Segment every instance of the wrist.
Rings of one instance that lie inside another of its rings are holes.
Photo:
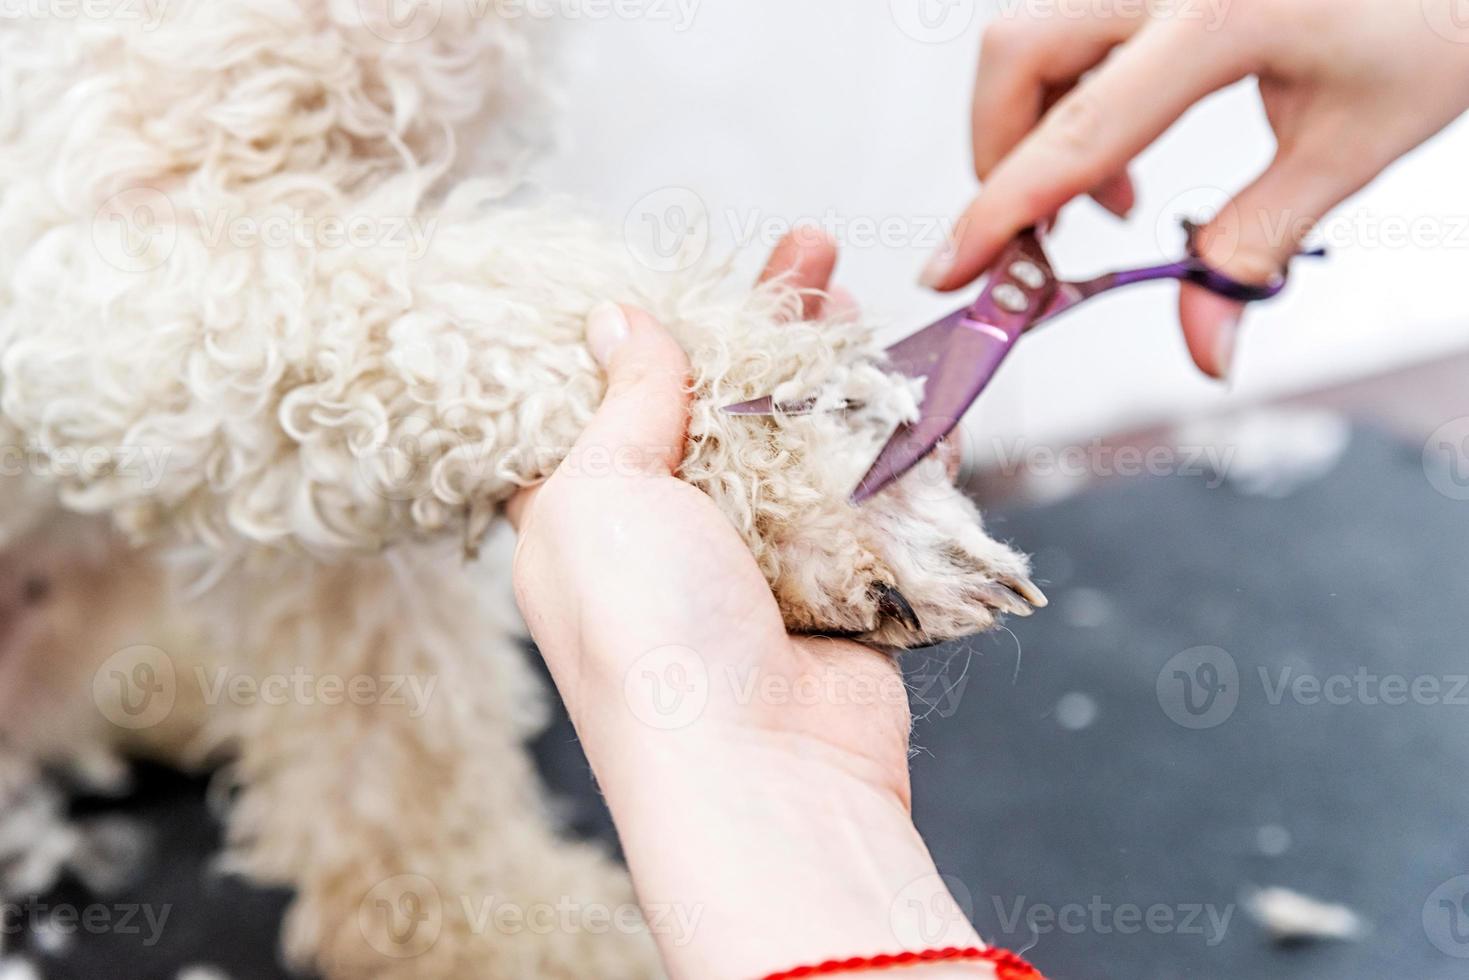
[[[906,770],[907,693],[890,659],[858,645],[778,638],[778,651],[746,635],[705,642],[705,656],[675,644],[628,656],[605,630],[591,649],[543,650],[613,816],[641,902],[672,977],[747,979],[801,963],[979,943],[912,823]],[[933,966],[962,976],[985,976],[982,966]]]
[[[607,744],[589,750],[651,926],[673,977],[751,978],[797,964],[848,956],[977,944],[980,940],[949,893],[912,821],[904,800],[824,758],[819,747],[809,754],[769,745],[764,738],[707,740],[699,736],[663,732],[664,740],[638,735],[639,748]],[[985,975],[967,966],[937,967],[966,976]],[[692,925],[680,931],[659,927],[659,923]],[[625,766],[608,761],[612,756],[634,762]]]

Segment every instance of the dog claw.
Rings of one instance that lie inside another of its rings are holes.
[[[1047,606],[1049,601],[1043,592],[1029,578],[1021,576],[1003,578],[1000,583],[1019,595],[1035,608],[1042,608]]]
[[[870,588],[877,598],[879,614],[886,616],[895,617],[907,628],[916,633],[922,633],[921,623],[911,605],[901,592],[892,586],[882,582],[873,582]]]
[[[1023,617],[1030,616],[1034,610],[1019,594],[1005,585],[994,583],[988,583],[978,587],[977,591],[985,603],[998,610]]]

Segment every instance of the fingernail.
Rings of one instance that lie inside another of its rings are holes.
[[[1110,197],[1097,197],[1093,199],[1116,218],[1126,220],[1131,213],[1134,204]]]
[[[1124,172],[1113,176],[1104,181],[1093,190],[1090,195],[1094,201],[1116,217],[1125,220],[1131,212],[1135,204],[1135,192],[1129,178]]]
[[[608,366],[614,352],[627,338],[629,327],[627,318],[619,305],[612,303],[603,303],[594,308],[588,316],[586,330],[587,344],[595,360],[604,368]]]
[[[950,238],[932,255],[923,270],[920,277],[920,284],[930,288],[939,288],[947,279],[954,266],[956,255],[956,245]]]
[[[860,308],[856,296],[849,290],[841,286],[832,286],[828,292],[827,299],[822,311],[823,316],[832,320],[854,320],[858,317]]]
[[[1227,381],[1230,375],[1237,346],[1240,320],[1240,312],[1236,311],[1221,320],[1215,344],[1215,362],[1218,379]]]

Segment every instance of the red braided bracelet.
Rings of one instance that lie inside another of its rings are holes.
[[[991,962],[995,967],[998,980],[1045,980],[1041,974],[1015,953],[994,947],[982,949],[978,947],[946,947],[946,948],[826,961],[818,964],[803,966],[765,976],[760,980],[790,980],[821,975],[891,969],[942,961]]]

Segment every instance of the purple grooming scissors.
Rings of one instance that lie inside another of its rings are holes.
[[[1116,288],[1153,280],[1176,280],[1192,283],[1226,298],[1248,303],[1272,298],[1284,288],[1287,278],[1283,272],[1264,285],[1245,284],[1206,264],[1195,246],[1196,225],[1183,221],[1188,238],[1187,257],[1171,263],[1112,272],[1079,283],[1057,279],[1035,228],[1023,231],[1007,245],[991,269],[982,294],[971,304],[885,349],[894,370],[926,382],[918,421],[898,427],[852,494],[851,502],[859,505],[898,479],[930,452],[951,431],[994,376],[1002,361],[1025,332],[1066,312],[1086,300]],[[736,415],[804,414],[812,410],[814,399],[777,406],[769,396],[723,407],[723,411]],[[1300,253],[1311,256],[1325,255],[1323,248]]]

